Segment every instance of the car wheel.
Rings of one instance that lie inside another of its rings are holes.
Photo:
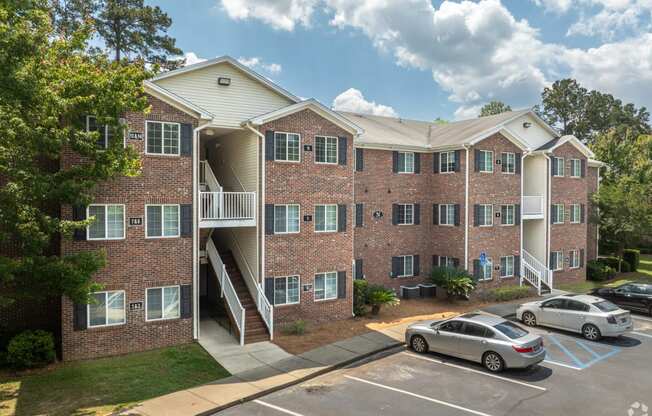
[[[428,352],[428,345],[426,341],[423,336],[418,335],[416,335],[411,338],[410,345],[413,350],[418,353],[422,354]]]
[[[592,324],[587,324],[583,326],[582,331],[582,335],[583,335],[585,339],[592,341],[596,341],[600,339],[601,338],[601,334],[599,328]]]
[[[504,368],[504,362],[501,356],[494,352],[487,352],[483,357],[483,364],[488,371],[495,373],[501,372]]]
[[[522,315],[521,319],[524,324],[528,326],[532,327],[536,326],[537,322],[536,321],[536,316],[531,312],[524,312]]]

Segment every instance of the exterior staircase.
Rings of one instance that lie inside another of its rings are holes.
[[[524,282],[528,283],[537,289],[538,294],[541,295],[549,294],[552,292],[553,282],[553,278],[552,271],[547,268],[545,264],[536,259],[533,255],[524,250],[523,249],[521,260],[520,283],[522,286]]]

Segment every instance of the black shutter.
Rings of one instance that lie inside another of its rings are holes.
[[[192,156],[193,132],[193,128],[191,124],[184,124],[186,123],[180,125],[180,143],[181,141],[180,150],[180,154],[183,156]]]
[[[460,172],[460,168],[461,150],[455,150],[454,154],[455,156],[455,169],[454,167],[455,172]]]
[[[480,220],[480,205],[478,204],[474,204],[474,226],[479,226]]]
[[[515,156],[515,173],[517,174],[521,174],[521,162],[522,154],[520,153],[516,153]]]
[[[270,235],[274,234],[274,205],[272,204],[265,204],[265,233],[266,235]]]
[[[584,249],[580,249],[580,253],[579,266],[580,268],[584,267],[584,261],[585,251]]]
[[[78,331],[87,329],[87,304],[73,304],[73,330]]]
[[[346,271],[338,271],[337,275],[338,281],[337,280],[338,294],[338,299],[345,299],[346,297]]]
[[[433,173],[439,173],[440,154],[439,152],[435,152],[434,154],[433,152]]]
[[[363,213],[363,204],[361,203],[357,203],[356,205],[355,220],[355,226],[358,227],[362,227],[363,225],[363,220],[364,216]]]
[[[555,253],[551,252],[549,258],[549,268],[550,270],[554,270],[555,267],[553,255]]]
[[[460,224],[460,204],[455,204],[454,207],[454,224],[455,226],[459,226]]]
[[[356,157],[356,171],[363,171],[364,167],[364,153],[362,148],[357,148],[355,149]]]
[[[480,279],[480,260],[478,259],[474,259],[473,262],[473,276],[476,280]]]
[[[393,151],[392,154],[392,165],[393,173],[398,173],[398,163],[399,155],[397,151]]]
[[[76,205],[72,207],[72,211],[73,221],[82,221],[86,220],[86,206],[80,205]],[[81,241],[86,240],[86,228],[79,229],[75,229],[73,233],[73,239],[77,241]]]
[[[415,174],[419,174],[420,172],[420,153],[414,153],[414,172]]]
[[[420,204],[414,204],[414,210],[413,215],[414,213],[414,219],[413,223],[416,225],[419,225],[420,223]]]
[[[192,285],[181,285],[180,290],[180,312],[181,318],[188,318],[192,317]]]
[[[363,259],[356,259],[355,262],[355,279],[363,279]]]
[[[550,223],[552,224],[556,222],[556,211],[555,206],[553,203],[550,207]]]
[[[347,224],[347,205],[343,204],[338,204],[338,232],[346,232]]]
[[[581,159],[580,162],[581,163],[580,170],[580,175],[582,178],[586,176],[586,161],[585,159]]]
[[[180,235],[183,237],[188,237],[192,236],[192,204],[181,204],[180,207]]]
[[[264,281],[264,289],[265,295],[268,301],[271,305],[274,305],[274,278],[272,277],[270,278],[265,278]]]
[[[502,172],[506,172],[507,170],[507,153],[501,153],[501,170]]]
[[[338,138],[338,164],[341,165],[346,165],[347,163],[348,141],[347,137],[341,137],[343,136],[339,137]]]
[[[392,266],[391,273],[390,277],[395,278],[399,276],[402,272],[403,262],[402,264],[403,258],[401,257],[392,257]]]
[[[432,258],[432,265],[433,269],[438,266],[439,266],[439,256],[437,255],[433,255]]]
[[[580,223],[584,223],[585,221],[585,204],[580,204]]]
[[[479,172],[481,167],[480,164],[480,160],[481,156],[480,150],[476,149],[474,151],[474,170],[475,172]]]
[[[398,223],[398,213],[399,209],[398,208],[398,204],[392,204],[392,223],[393,225],[397,225]]]
[[[520,256],[514,256],[514,274],[516,277],[520,277]]]
[[[553,156],[551,159],[551,176],[555,176],[556,169],[557,165],[557,159]]]
[[[419,276],[420,272],[420,256],[418,255],[414,255],[413,258],[413,275],[415,276]]]
[[[265,160],[275,160],[275,150],[274,131],[268,129],[265,133]]]
[[[521,206],[520,204],[516,204],[514,207],[515,212],[514,213],[515,221],[515,225],[520,225],[521,221]]]
[[[433,224],[434,225],[439,225],[439,205],[437,204],[433,204],[432,206]]]

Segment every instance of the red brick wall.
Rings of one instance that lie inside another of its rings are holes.
[[[518,284],[518,278],[500,278],[500,271],[495,268],[500,265],[500,257],[519,254],[520,248],[520,225],[504,226],[500,224],[501,219],[495,216],[502,204],[521,204],[521,175],[503,173],[500,165],[495,163],[501,156],[501,152],[523,153],[518,147],[500,134],[494,134],[471,148],[469,158],[469,254],[468,265],[469,271],[473,272],[473,260],[478,258],[483,251],[493,262],[492,280],[484,283],[485,286],[495,286],[507,282],[511,284]],[[474,204],[493,204],[493,226],[487,227],[474,226]],[[474,172],[476,150],[490,150],[494,152],[494,173]]]
[[[551,233],[550,248],[551,252],[562,250],[564,259],[564,270],[553,272],[554,284],[575,279],[584,279],[586,275],[586,267],[569,269],[568,256],[569,250],[585,249],[585,265],[586,263],[587,233],[587,218],[584,223],[576,224],[570,224],[570,204],[583,204],[588,205],[589,173],[587,167],[587,177],[583,178],[570,177],[570,159],[582,159],[586,161],[586,157],[570,143],[566,143],[553,151],[553,156],[558,157],[563,157],[565,166],[565,177],[552,177],[551,194],[551,204],[564,204],[565,213],[564,224],[551,224]]]
[[[354,161],[352,136],[340,128],[309,110],[305,110],[259,127],[262,133],[268,130],[300,133],[300,163],[265,161],[265,204],[300,204],[300,234],[265,235],[265,277],[300,275],[300,285],[311,284],[313,289],[304,292],[300,286],[300,304],[295,305],[277,306],[274,312],[275,322],[282,323],[303,319],[318,321],[347,318],[352,316],[352,278],[354,213],[353,206],[353,171]],[[347,165],[324,165],[314,163],[315,152],[314,135],[344,136],[348,137]],[[347,232],[315,233],[314,204],[347,204]],[[313,297],[315,273],[346,270],[347,276],[346,299],[315,301]],[[303,151],[303,145],[313,144],[313,151]],[[304,215],[313,215],[313,222],[303,221]]]
[[[598,225],[591,222],[591,209],[587,209],[587,241],[586,256],[588,260],[594,260],[597,258],[598,230]],[[588,188],[588,197],[590,198],[593,193],[597,192],[598,188],[599,174],[599,167],[587,167],[587,175],[586,179]],[[591,205],[589,202],[587,206]]]
[[[190,342],[192,338],[192,319],[145,322],[145,309],[138,311],[129,311],[129,302],[145,302],[145,290],[149,287],[186,284],[192,284],[192,238],[145,239],[144,212],[146,204],[168,203],[192,204],[192,158],[187,156],[160,156],[144,154],[145,140],[127,140],[127,145],[132,146],[142,155],[142,175],[133,178],[121,177],[98,186],[95,203],[125,203],[126,239],[111,241],[72,241],[67,239],[62,242],[62,254],[88,250],[106,250],[107,266],[95,276],[95,280],[105,285],[106,290],[126,290],[126,324],[117,326],[74,331],[72,303],[67,299],[62,300],[62,322],[63,356],[64,360],[74,360],[139,351]],[[148,115],[130,113],[126,116],[130,131],[145,133],[145,120],[155,120],[197,124],[195,119],[150,96],[151,111]],[[63,169],[79,162],[79,156],[66,151],[62,156],[61,164]],[[129,217],[143,217],[143,226],[128,226]],[[71,207],[64,207],[62,211],[63,218],[71,218]]]

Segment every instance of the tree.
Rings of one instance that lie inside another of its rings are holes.
[[[503,102],[494,100],[484,105],[481,109],[480,113],[480,117],[495,115],[505,112],[512,111],[512,108],[504,103]]]
[[[98,7],[97,1],[77,0],[52,0],[50,3],[50,15],[55,34],[63,38],[69,38],[76,33],[86,24],[92,22],[92,18]]]
[[[138,175],[140,168],[139,156],[131,147],[125,148],[115,140],[104,151],[97,146],[98,132],[85,132],[84,115],[95,115],[99,123],[109,126],[118,135],[124,133],[120,118],[127,111],[145,111],[148,106],[142,83],[149,75],[142,62],[125,65],[110,62],[105,56],[86,54],[90,32],[84,24],[64,38],[56,36],[46,0],[17,0],[0,3],[0,86],[0,167],[0,248],[0,303],[6,304],[21,298],[38,298],[65,295],[78,302],[88,301],[88,293],[98,287],[92,280],[92,275],[104,266],[103,252],[84,252],[61,255],[52,249],[52,243],[60,237],[69,239],[74,229],[84,228],[92,219],[84,221],[67,221],[60,218],[58,207],[90,203],[97,184],[121,175]],[[84,162],[67,169],[58,168],[58,158],[65,149],[79,154]]]

